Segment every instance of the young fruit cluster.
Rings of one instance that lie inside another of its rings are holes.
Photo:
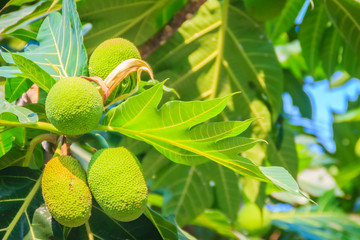
[[[70,227],[76,227],[85,223],[90,217],[92,205],[92,195],[103,210],[111,217],[117,220],[125,222],[132,221],[138,218],[144,211],[146,206],[148,191],[143,174],[141,165],[135,156],[124,147],[101,149],[94,154],[89,164],[87,175],[78,161],[70,156],[62,156],[53,158],[46,164],[42,180],[43,197],[48,208],[53,217],[62,225]]]
[[[94,129],[99,122],[103,111],[103,99],[97,88],[86,79],[78,77],[68,77],[60,80],[51,88],[48,94],[45,105],[46,114],[49,121],[64,135],[80,135],[88,132]],[[89,72],[91,77],[99,77],[103,80],[122,62],[131,58],[141,59],[140,53],[133,43],[123,38],[115,38],[103,42],[95,49],[89,61]],[[135,76],[130,74],[129,78]]]

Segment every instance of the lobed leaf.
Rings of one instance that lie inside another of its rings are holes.
[[[264,179],[257,166],[249,160],[239,156],[240,151],[234,153],[230,148],[226,150],[226,145],[221,145],[224,151],[217,151],[214,141],[207,141],[201,142],[192,140],[189,133],[192,127],[218,115],[225,107],[230,96],[206,101],[197,101],[189,102],[173,101],[165,103],[158,111],[157,107],[162,97],[162,88],[163,84],[158,84],[153,87],[134,97],[132,97],[117,107],[112,109],[108,112],[103,120],[102,125],[108,126],[109,130],[118,131],[129,136],[148,143],[152,145],[160,152],[173,161],[184,164],[191,165],[203,163],[210,159],[214,161],[232,168],[241,173]]]
[[[166,157],[175,162],[188,165],[195,165],[211,160],[231,169],[238,173],[264,181],[270,181],[257,166],[252,161],[238,155],[241,151],[246,150],[255,145],[259,140],[247,139],[236,137],[229,137],[217,142],[213,141],[214,137],[209,134],[211,141],[193,141],[190,136],[191,127],[218,115],[224,109],[230,96],[204,101],[183,102],[179,101],[170,101],[158,108],[163,92],[162,90],[163,82],[135,96],[129,98],[118,106],[109,110],[98,129],[118,132],[141,141],[146,142],[151,145]],[[300,191],[295,181],[290,175],[283,179],[281,175],[271,175],[272,181],[279,186],[300,195]],[[292,183],[289,187],[284,180],[288,181],[292,178]],[[280,167],[276,169],[289,173],[284,169]],[[211,133],[216,136],[216,131]]]

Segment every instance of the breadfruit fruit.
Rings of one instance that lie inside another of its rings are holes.
[[[100,150],[94,154],[89,164],[87,177],[89,187],[95,199],[103,210],[111,217],[117,220],[125,222],[132,221],[138,218],[144,211],[146,206],[148,191],[142,170],[142,166],[134,155],[124,147],[120,147],[118,148],[109,148]]]
[[[241,228],[246,231],[248,235],[255,236],[261,236],[267,233],[271,226],[271,221],[270,219],[268,210],[264,208],[260,209],[255,203],[246,203],[241,209],[238,215],[238,216],[237,220]]]
[[[98,76],[104,80],[120,63],[130,58],[141,59],[140,53],[135,45],[131,42],[125,39],[121,38],[110,39],[105,41],[98,46],[94,51],[91,56],[89,62],[89,72],[90,76]]]
[[[70,77],[59,80],[50,90],[46,99],[45,108],[47,117],[52,124],[64,135],[80,135],[88,132],[94,129],[99,122],[101,118],[103,110],[103,99],[96,87],[86,80],[78,77]]]
[[[287,0],[245,0],[245,7],[249,14],[257,20],[260,21],[264,21],[272,19],[279,15],[283,8]]]
[[[80,163],[75,158],[68,156],[60,156],[51,159],[46,165],[44,171],[42,179],[42,192],[45,203],[54,219],[55,219],[62,225],[70,227],[76,227],[85,223],[90,217],[92,205],[92,196],[89,188],[86,182],[86,174]]]

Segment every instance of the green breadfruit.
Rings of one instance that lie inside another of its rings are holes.
[[[118,148],[110,148],[100,150],[94,154],[89,164],[88,171],[88,181],[89,187],[94,197],[103,210],[110,216],[117,220],[127,222],[137,219],[144,211],[146,206],[148,191],[142,171],[142,167],[136,157],[124,147],[120,147]]]
[[[44,171],[42,179],[42,193],[46,204],[52,216],[62,225],[70,227],[76,227],[85,223],[90,217],[92,205],[92,196],[89,188],[86,182],[86,174],[80,163],[75,158],[68,156],[60,156],[51,159],[46,165]]]
[[[110,39],[105,41],[98,46],[94,51],[91,56],[89,62],[89,72],[90,76],[98,76],[104,80],[119,64],[125,60],[132,58],[141,59],[140,53],[135,45],[131,42],[125,39],[121,38]]]
[[[88,81],[82,78],[76,77],[70,77],[59,80],[50,90],[46,99],[45,107],[47,116],[49,120],[59,131],[65,135],[80,135],[88,132],[94,129],[99,122],[101,118],[103,110],[103,100],[97,88]]]
[[[272,19],[278,15],[279,15],[283,8],[287,0],[244,0],[246,9],[251,16],[260,21],[264,21]]]

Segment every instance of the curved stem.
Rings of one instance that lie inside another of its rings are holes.
[[[38,129],[48,131],[56,134],[61,135],[61,131],[60,133],[52,124],[44,122],[28,123],[15,122],[4,120],[0,120],[0,127],[2,124],[2,126],[21,127],[30,128],[34,129]]]
[[[146,71],[150,76],[151,80],[154,80],[153,72],[149,64],[143,60],[130,58],[122,62],[108,75],[104,81],[104,82],[107,86],[109,90],[109,96],[120,82],[122,82],[129,74],[133,72],[137,72],[137,84],[136,86],[138,87],[140,80],[140,75],[142,71]]]
[[[38,136],[37,136],[33,139],[32,139],[25,155],[25,159],[23,163],[23,166],[26,167],[28,166],[33,152],[37,144],[42,142],[45,141],[52,142],[50,143],[56,144],[58,136],[53,134],[43,134]]]

